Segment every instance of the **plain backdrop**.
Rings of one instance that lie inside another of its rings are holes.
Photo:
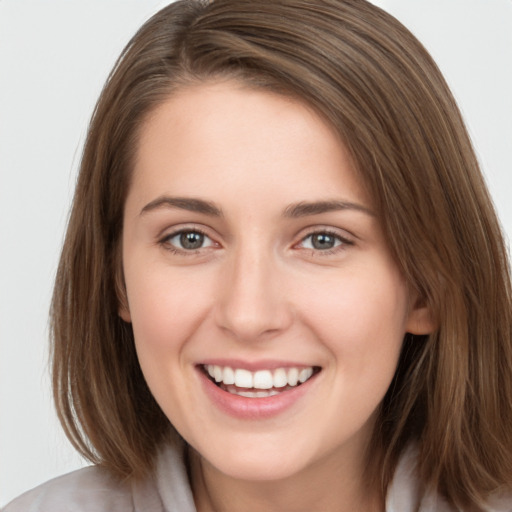
[[[103,83],[118,54],[136,29],[165,2],[154,0],[31,0],[0,0],[0,507],[23,491],[51,478],[84,465],[60,431],[51,401],[47,359],[47,318],[52,286],[88,120]],[[512,204],[509,199],[512,183],[512,0],[374,0],[396,16],[417,35],[437,60],[458,100],[471,134],[506,234],[512,234]]]

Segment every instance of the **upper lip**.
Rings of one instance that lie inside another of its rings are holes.
[[[280,368],[300,368],[319,367],[319,365],[308,363],[298,362],[286,360],[269,360],[249,361],[237,359],[222,359],[216,358],[214,359],[207,359],[200,362],[198,366],[214,365],[224,367],[228,366],[234,369],[244,369],[253,372],[260,370],[272,370]]]

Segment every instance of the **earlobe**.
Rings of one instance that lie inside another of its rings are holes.
[[[421,305],[416,307],[410,311],[406,325],[406,331],[411,334],[416,335],[425,335],[430,334],[437,329],[437,323],[434,318],[429,307],[425,305]]]
[[[126,294],[126,290],[123,282],[123,286],[120,286],[120,284],[118,281],[116,284],[117,291],[116,289],[118,304],[119,304],[118,309],[118,314],[121,318],[123,320],[128,323],[131,323],[131,316],[129,308]]]
[[[118,304],[118,314],[122,320],[128,323],[131,323],[131,316],[128,304],[125,282],[121,264],[119,262],[116,269],[115,278],[115,283],[116,293]]]
[[[116,286],[116,291],[118,303],[119,304],[118,309],[118,314],[121,318],[123,320],[128,323],[131,323],[131,316],[130,312],[126,293],[126,289],[123,282],[122,285],[117,279]]]
[[[128,323],[131,323],[131,316],[128,307],[124,304],[120,304],[119,308],[118,313],[122,320],[123,320]]]

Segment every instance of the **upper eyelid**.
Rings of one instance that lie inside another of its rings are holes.
[[[339,233],[327,230],[321,230],[317,231],[314,231],[310,233],[307,234],[301,238],[301,241],[311,237],[315,235],[317,235],[321,234],[331,236],[338,239],[342,241],[350,241],[348,237],[339,234]]]
[[[218,242],[203,230],[198,228],[191,228],[183,227],[166,233],[164,229],[164,235],[157,237],[157,245],[163,247],[167,250],[183,256],[190,256],[201,253],[202,251],[210,249],[214,246],[219,246]],[[198,233],[202,235],[212,243],[205,247],[200,247],[196,249],[187,249],[177,244],[171,243],[171,239],[176,237],[183,233],[188,233],[186,232]]]
[[[315,235],[320,234],[325,234],[331,236],[335,238],[340,242],[338,246],[333,247],[331,250],[333,250],[341,246],[350,246],[354,245],[354,241],[348,237],[344,237],[336,233],[331,232],[327,231],[315,231],[306,235],[301,238],[298,243],[294,244],[295,247],[304,243],[308,239]],[[319,250],[319,252],[328,251],[328,249],[324,249],[323,251]]]
[[[179,227],[167,227],[159,231],[159,233],[155,236],[159,240],[167,239],[177,235],[184,232],[197,232],[210,238],[213,240],[213,236],[210,234],[208,229],[199,225],[191,224],[186,224]]]
[[[198,229],[179,229],[181,230],[174,231],[167,234],[163,236],[163,240],[173,238],[184,233],[197,233],[213,241],[212,237],[205,232],[205,231]]]
[[[294,237],[293,245],[296,245],[303,241],[307,238],[316,234],[324,233],[334,236],[347,243],[354,243],[359,237],[346,229],[332,226],[312,225],[301,229]],[[192,223],[188,224],[185,224],[174,227],[167,227],[159,232],[156,238],[159,242],[169,239],[183,232],[197,232],[209,238],[215,243],[219,244],[220,236],[215,236],[208,227]]]
[[[343,240],[353,242],[359,238],[359,237],[350,231],[342,228],[331,226],[314,225],[316,226],[311,226],[301,229],[297,235],[300,241],[304,240],[306,238],[315,234],[324,233],[332,235],[338,237]]]

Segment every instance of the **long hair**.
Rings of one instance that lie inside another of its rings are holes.
[[[439,328],[429,336],[406,336],[396,374],[381,406],[369,452],[375,455],[369,471],[385,493],[403,451],[414,442],[418,452],[418,474],[425,489],[439,491],[452,505],[478,508],[492,492],[512,484],[512,311],[509,267],[500,228],[459,110],[437,66],[417,39],[394,18],[364,0],[182,0],[167,6],[148,21],[128,44],[111,73],[95,109],[87,137],[52,303],[53,382],[58,414],[68,436],[82,455],[122,476],[142,476],[151,470],[158,444],[177,435],[151,395],[137,361],[131,327],[117,315],[124,295],[120,246],[124,206],[137,147],[139,129],[146,116],[177,89],[221,77],[297,98],[312,107],[336,130],[353,157],[361,181],[368,187],[393,256],[409,285],[429,309]]]

